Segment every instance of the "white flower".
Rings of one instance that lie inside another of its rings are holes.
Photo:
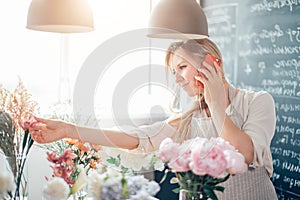
[[[131,197],[127,200],[142,200],[140,199],[147,200],[158,200],[157,198],[150,196],[149,197],[149,193],[143,190],[139,191],[137,194],[130,196]]]
[[[83,188],[87,185],[88,180],[85,169],[84,168],[82,165],[78,165],[80,166],[77,166],[78,170],[80,171],[78,177],[76,181],[72,187],[71,190],[71,194],[75,194],[75,193]]]
[[[89,196],[90,196],[95,200],[101,200],[102,198],[102,185],[104,178],[105,177],[101,175],[94,171],[89,174],[88,188]]]
[[[121,185],[122,174],[117,171],[110,168],[106,168],[107,171],[101,174],[96,171],[91,172],[89,175],[88,192],[90,197],[94,200],[118,200],[122,198],[122,183]],[[133,176],[126,173],[125,178],[127,182],[128,195],[130,195],[125,199],[132,200],[139,199],[150,200],[154,200],[153,196],[155,196],[160,189],[159,184],[154,181],[150,181],[142,175],[137,175]]]
[[[148,180],[143,177],[145,176],[141,175],[137,175],[135,176],[131,176],[127,177],[128,188],[131,192],[132,194],[136,194],[144,185],[148,184]]]
[[[135,171],[139,171],[143,168],[148,169],[152,156],[149,156],[149,154],[146,154],[134,151],[123,151],[120,155],[120,157],[121,165],[127,168],[132,169]]]
[[[70,191],[68,184],[61,178],[59,177],[54,177],[53,179],[49,180],[43,189],[43,198],[46,200],[54,200],[52,199],[59,200],[65,200],[68,198]]]
[[[115,165],[112,165],[106,161],[111,157],[116,159],[119,155],[120,157],[120,165],[126,168],[131,169],[135,171],[139,171],[143,169],[150,169],[154,163],[151,162],[154,155],[154,153],[150,154],[149,153],[145,153],[137,149],[133,150],[128,150],[124,149],[107,147],[103,147],[103,151],[99,152],[102,159],[103,163],[109,166],[116,167]],[[163,165],[162,161],[158,161],[161,162],[156,166],[160,169],[161,169],[161,165]]]
[[[4,199],[4,197],[8,191],[13,191],[14,189],[14,178],[12,174],[7,171],[2,171],[1,169],[0,174],[0,199]]]
[[[121,176],[116,176],[118,177],[110,177],[103,182],[102,193],[102,200],[118,200],[122,199],[122,189],[121,180]]]
[[[155,161],[154,165],[154,169],[159,171],[163,171],[165,167],[165,165],[163,161],[159,159]]]
[[[111,167],[107,167],[106,170],[107,171],[103,174],[109,177],[121,177],[121,175],[120,170],[116,170],[116,169]]]
[[[150,196],[154,196],[160,191],[160,187],[158,183],[154,181],[149,181],[147,184],[143,185],[142,190],[146,191]]]
[[[128,184],[128,188],[131,194],[131,199],[150,199],[145,197],[147,196],[147,197],[151,196],[155,196],[160,189],[160,188],[159,184],[154,181],[150,181],[147,179],[142,175],[137,175],[135,176],[129,176],[127,179]]]

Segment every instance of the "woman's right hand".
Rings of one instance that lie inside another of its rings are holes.
[[[49,143],[68,137],[68,134],[73,133],[71,132],[76,131],[74,125],[69,123],[63,122],[64,121],[53,120],[36,117],[34,117],[36,121],[36,122],[31,125],[29,129],[31,136],[33,140],[39,143]]]

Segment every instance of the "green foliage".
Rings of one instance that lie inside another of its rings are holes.
[[[229,174],[223,178],[215,178],[211,176],[207,175],[202,176],[198,175],[196,175],[191,171],[187,171],[189,172],[175,172],[176,177],[178,181],[179,187],[172,190],[174,193],[178,193],[183,189],[187,191],[190,197],[194,197],[197,193],[201,193],[203,199],[207,199],[209,198],[212,200],[218,200],[217,196],[215,192],[216,191],[218,191],[223,192],[225,188],[223,186],[217,185],[219,184],[226,181],[230,176],[230,174]],[[167,175],[169,172],[174,173],[167,169],[166,168],[165,173],[160,182],[161,183],[166,180]]]

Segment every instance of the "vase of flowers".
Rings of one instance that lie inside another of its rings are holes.
[[[89,173],[89,178],[88,191],[93,199],[102,200],[131,200],[140,199],[159,200],[155,196],[160,189],[159,184],[154,181],[149,180],[142,175],[137,175],[130,172],[123,168],[123,171],[119,171],[115,169],[109,167],[103,166],[103,168],[100,172],[94,171],[90,174]]]
[[[22,199],[28,197],[28,190],[26,170],[26,164],[27,156],[33,144],[33,141],[29,133],[28,128],[36,121],[32,117],[38,110],[37,102],[31,99],[31,95],[30,95],[21,81],[20,81],[16,88],[13,92],[8,91],[0,86],[0,149],[4,154],[6,158],[7,163],[9,163],[11,173],[14,178],[14,189],[6,192],[4,199]]]
[[[244,157],[235,148],[222,138],[211,138],[209,139],[197,137],[186,141],[181,144],[173,142],[171,138],[166,138],[161,144],[158,152],[157,153],[157,157],[167,164],[166,174],[171,171],[176,177],[171,180],[172,183],[178,183],[179,187],[173,192],[179,192],[181,200],[186,199],[208,199],[217,200],[216,191],[223,192],[225,188],[219,184],[226,181],[230,176],[232,174],[244,173],[247,169]]]
[[[141,199],[156,200],[155,195],[159,192],[160,188],[159,184],[153,180],[149,180],[141,174],[144,170],[153,170],[153,168],[157,170],[163,170],[163,162],[156,157],[154,153],[148,154],[137,150],[127,150],[118,148],[104,147],[100,153],[102,160],[100,170],[95,171],[90,174],[89,177],[88,191],[93,199],[106,200],[130,200]]]
[[[8,169],[12,171],[15,170],[15,174],[14,173],[15,181],[15,191],[10,191],[9,194],[10,198],[21,200],[22,199],[27,199],[29,194],[28,193],[28,172],[27,167],[25,161],[26,163],[27,156],[26,154],[22,154],[20,155],[16,155],[16,157],[6,156],[6,160],[10,167],[10,169]],[[17,167],[14,170],[14,167],[13,166]]]
[[[181,189],[179,193],[179,200],[206,200],[208,199],[205,193],[199,192],[198,191],[196,192],[183,189]]]
[[[97,170],[97,165],[102,161],[98,153],[103,148],[99,145],[95,145],[74,139],[64,139],[48,144],[37,144],[38,147],[47,152],[47,158],[50,163],[53,170],[52,177],[47,177],[48,182],[44,185],[43,194],[43,200],[57,199],[64,200],[71,200],[75,199],[78,200],[85,199],[87,195],[87,176],[92,170]],[[72,102],[68,100],[68,101],[57,103],[51,106],[51,110],[52,114],[50,118],[63,120],[64,121],[75,123],[75,120],[85,126],[93,126],[97,125],[96,119],[91,118],[87,118],[78,114],[74,116],[72,109]],[[56,192],[56,187],[52,187],[53,183],[57,182],[60,184],[64,183],[60,190]]]

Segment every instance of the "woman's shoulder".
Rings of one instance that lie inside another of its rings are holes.
[[[267,113],[265,112],[272,113],[275,109],[275,103],[273,98],[272,95],[265,91],[254,91],[242,89],[238,89],[238,92],[233,100],[231,104],[232,112],[232,113],[236,115],[241,116],[241,118],[245,120],[248,116],[250,112],[253,113],[260,112]],[[234,110],[235,112],[232,111]]]
[[[177,128],[179,123],[180,123],[182,116],[181,112],[180,114],[175,114],[169,117],[165,122],[167,125],[172,127],[176,129]]]
[[[249,105],[253,103],[274,103],[274,100],[271,94],[267,92],[262,90],[260,91],[255,91],[243,89],[238,89],[239,92],[238,93],[236,96],[236,101],[239,102],[243,101]]]

